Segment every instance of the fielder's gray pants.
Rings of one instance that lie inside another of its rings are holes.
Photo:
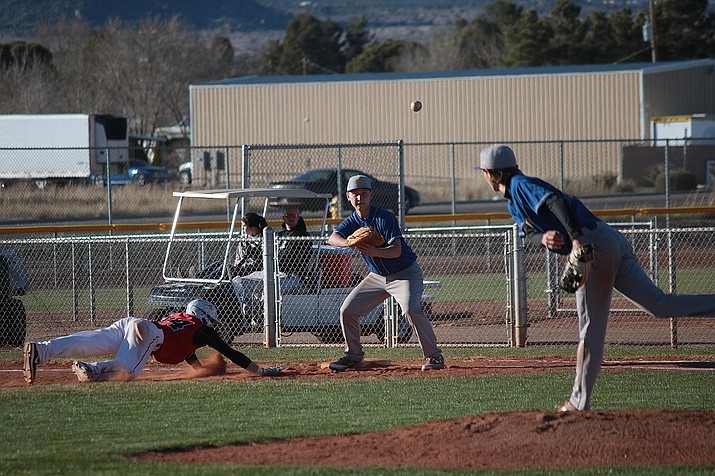
[[[431,324],[422,310],[421,301],[424,287],[422,271],[417,261],[407,268],[386,277],[370,272],[352,291],[346,298],[340,309],[340,317],[343,334],[346,344],[346,356],[355,359],[362,359],[364,354],[360,341],[360,324],[359,319],[367,314],[389,297],[393,296],[398,303],[405,318],[414,329],[424,357],[430,357],[441,352],[437,344],[435,335]]]
[[[576,293],[577,308],[579,319],[579,341],[575,380],[570,401],[579,410],[589,409],[591,396],[602,362],[607,323],[614,288],[644,311],[655,317],[665,318],[683,316],[715,317],[715,294],[699,295],[685,295],[667,294],[654,284],[641,267],[633,253],[632,246],[623,234],[604,223],[599,223],[594,230],[584,229],[585,235],[594,247],[595,257],[587,282]]]

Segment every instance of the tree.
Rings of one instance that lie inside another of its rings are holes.
[[[38,35],[53,54],[56,75],[51,85],[57,91],[55,104],[50,112],[121,113],[129,116],[131,132],[150,134],[157,126],[183,123],[188,116],[188,86],[193,82],[204,81],[227,76],[233,69],[233,48],[228,41],[219,37],[207,45],[195,31],[175,17],[167,21],[149,18],[142,21],[137,29],[126,27],[118,20],[109,20],[102,29],[92,29],[81,21],[60,22],[40,29]]]
[[[457,69],[487,69],[496,65],[504,55],[505,51],[504,39],[499,27],[484,14],[475,18],[470,23],[457,21],[454,35],[454,40],[457,47],[457,55],[459,59],[456,65]]]
[[[413,43],[405,40],[394,40],[388,39],[383,42],[368,46],[361,54],[349,61],[346,67],[346,72],[351,73],[376,72],[390,72],[394,71],[394,63],[400,56],[403,50]]]
[[[502,62],[506,66],[514,67],[523,66],[533,66],[549,64],[547,60],[549,56],[547,50],[543,45],[548,45],[553,32],[549,24],[540,20],[535,10],[531,9],[521,13],[517,21],[511,25],[502,27],[506,44],[507,54]]]
[[[661,61],[681,60],[712,57],[715,50],[715,44],[713,40],[713,30],[715,30],[715,14],[708,14],[708,0],[659,0],[655,5],[655,31],[657,59]]]
[[[583,41],[585,34],[583,26],[579,18],[581,8],[569,0],[557,0],[550,15],[542,20],[552,34],[549,38],[545,56],[546,61],[552,65],[559,65],[578,64],[586,62],[583,53]]]
[[[20,41],[0,46],[0,83],[2,87],[2,94],[0,94],[0,111],[8,113],[41,113],[52,109],[53,92],[50,84],[55,76],[55,72],[52,66],[52,55],[49,50],[36,43],[28,43]]]
[[[363,53],[367,47],[371,44],[374,39],[374,35],[367,29],[367,18],[363,16],[348,23],[344,33],[344,44],[343,51],[346,61],[349,62]]]
[[[211,63],[218,69],[217,73],[226,72],[231,71],[235,56],[235,52],[233,46],[226,36],[214,36],[208,47],[208,51],[211,57]]]
[[[269,45],[270,55],[266,57],[269,67],[274,69],[274,74],[291,75],[325,73],[344,73],[346,61],[342,50],[344,45],[342,29],[334,22],[329,20],[321,21],[307,13],[301,13],[292,19],[287,26],[283,42]]]
[[[635,15],[629,8],[625,7],[611,14],[608,18],[609,27],[608,34],[614,45],[610,57],[614,63],[638,61],[650,61],[650,47],[648,43],[644,41],[642,34],[642,27],[645,22],[645,14],[641,12]],[[594,31],[598,34],[597,26],[594,25]]]
[[[0,69],[14,67],[25,68],[34,65],[38,66],[51,67],[52,61],[52,54],[48,49],[37,43],[28,43],[24,41],[17,41],[7,44],[0,44]]]

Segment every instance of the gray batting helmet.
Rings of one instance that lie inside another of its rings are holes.
[[[215,305],[209,301],[201,299],[190,301],[186,308],[186,313],[199,319],[208,326],[213,327],[213,321],[220,323]]]

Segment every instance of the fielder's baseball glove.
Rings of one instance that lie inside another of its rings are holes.
[[[566,261],[565,268],[561,276],[560,283],[561,290],[571,293],[575,293],[577,289],[581,287],[587,281],[592,261],[594,256],[592,245],[588,244],[572,250]]]
[[[371,227],[361,227],[349,236],[347,238],[347,245],[350,247],[355,247],[361,244],[369,244],[375,246],[382,246],[385,242],[384,238],[375,230]]]

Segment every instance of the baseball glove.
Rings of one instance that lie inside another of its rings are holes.
[[[369,244],[375,246],[382,246],[385,242],[384,238],[372,227],[361,227],[349,236],[347,238],[347,245],[350,247],[355,247],[364,244]]]
[[[592,245],[588,244],[572,250],[566,261],[565,267],[560,280],[560,286],[562,290],[570,293],[574,293],[587,281],[594,255]]]

